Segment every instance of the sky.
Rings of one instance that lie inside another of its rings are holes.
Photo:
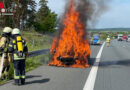
[[[97,23],[95,27],[92,28],[130,28],[130,0],[111,0],[111,3],[110,1],[108,5],[109,7],[109,8],[105,13],[100,16]],[[62,15],[64,11],[65,3],[66,5],[65,1],[67,0],[48,0],[48,5],[51,10],[58,14],[58,16]],[[40,0],[36,0],[37,3]]]

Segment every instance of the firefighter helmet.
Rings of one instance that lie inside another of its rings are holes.
[[[8,27],[5,27],[3,30],[4,33],[11,33],[12,32],[12,28]]]
[[[20,30],[18,28],[14,28],[12,32],[12,35],[20,34]]]

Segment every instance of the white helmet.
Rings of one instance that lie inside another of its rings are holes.
[[[20,34],[20,30],[18,28],[14,28],[12,32],[12,35],[19,34]]]
[[[12,32],[12,28],[8,27],[5,27],[3,30],[4,33],[11,33]]]

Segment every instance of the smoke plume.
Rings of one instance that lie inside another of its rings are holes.
[[[60,28],[59,27],[60,32],[58,36],[57,35],[53,41],[52,46],[50,52],[51,52],[53,56],[52,55],[52,60],[49,65],[60,66],[61,66],[65,67],[69,65],[70,67],[74,67],[83,68],[89,67],[88,58],[89,58],[91,54],[90,45],[89,47],[89,42],[87,39],[88,34],[86,33],[87,29],[94,26],[98,20],[98,19],[107,9],[107,4],[106,0],[68,0],[70,1],[66,0],[68,1],[66,5],[66,10],[63,17],[62,16],[62,20],[59,26]]]
[[[86,27],[87,28],[94,28],[98,21],[101,15],[107,11],[108,9],[108,2],[112,1],[110,0],[74,0],[75,2],[75,8],[80,14],[80,19],[82,23],[83,21],[83,23]],[[70,5],[71,0],[67,0],[66,5],[66,9],[64,14],[62,18],[65,18],[65,16],[64,16],[66,12],[67,12]],[[61,22],[60,25],[58,26],[60,26],[60,30],[62,30],[63,26],[62,24],[61,26]]]

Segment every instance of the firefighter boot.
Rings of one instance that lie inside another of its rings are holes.
[[[20,84],[19,83],[19,79],[15,79],[15,82],[12,84],[17,85],[19,86]]]
[[[21,85],[25,85],[25,79],[21,78]]]

